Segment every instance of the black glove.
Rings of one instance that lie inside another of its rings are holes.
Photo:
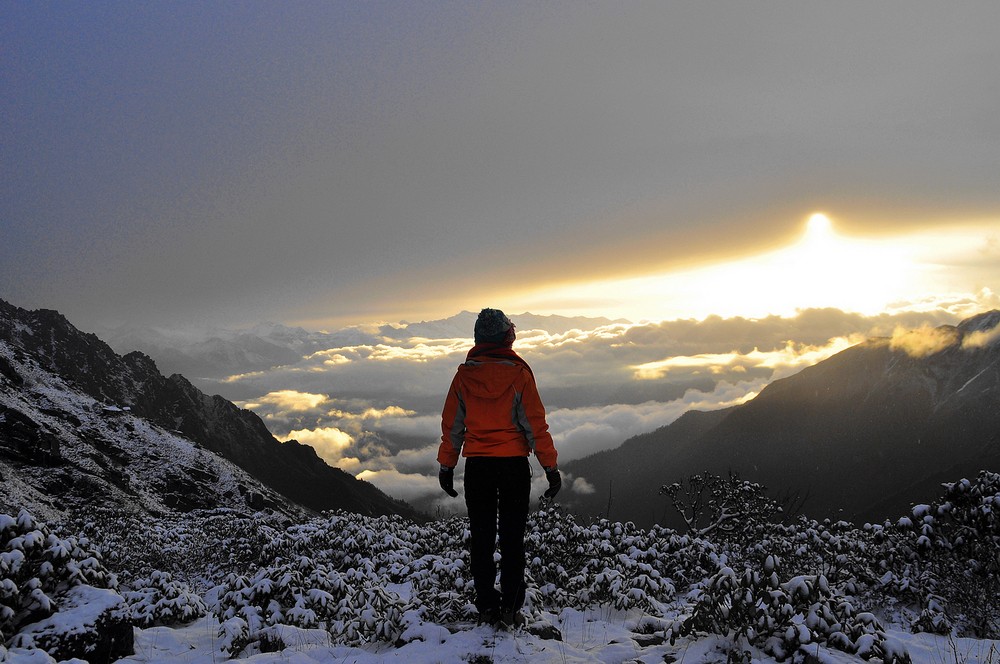
[[[549,488],[544,492],[543,496],[548,499],[552,499],[559,491],[561,487],[561,474],[557,468],[552,468],[545,471],[546,478],[549,484]]]
[[[442,466],[439,472],[439,483],[442,489],[451,497],[457,497],[458,495],[453,486],[454,482],[454,469]]]

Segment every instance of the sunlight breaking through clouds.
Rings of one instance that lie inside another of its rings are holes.
[[[894,350],[900,350],[915,358],[923,358],[940,352],[956,344],[960,334],[956,328],[937,328],[923,327],[916,329],[897,329],[891,338],[890,347]]]
[[[357,464],[358,460],[349,457],[345,458],[343,453],[355,443],[354,438],[349,434],[335,427],[322,427],[315,429],[307,429],[293,430],[286,435],[278,438],[283,442],[293,440],[309,445],[315,449],[318,455],[331,465],[343,469]]]
[[[890,347],[894,350],[900,350],[915,358],[922,358],[930,356],[956,346],[959,341],[960,333],[957,328],[923,326],[913,329],[900,327],[895,330],[890,341]],[[966,350],[974,350],[996,342],[1000,337],[1000,323],[990,329],[972,331],[961,339],[961,349]]]
[[[272,391],[254,401],[242,402],[242,407],[252,410],[260,409],[265,406],[272,406],[279,410],[298,412],[303,412],[315,409],[329,398],[325,395],[306,393],[290,389]]]
[[[968,221],[887,237],[847,235],[838,231],[836,218],[817,212],[804,221],[799,241],[751,256],[682,269],[651,270],[643,275],[545,287],[517,298],[525,308],[563,312],[559,302],[573,303],[571,311],[651,321],[683,317],[702,319],[712,315],[759,318],[771,315],[794,316],[799,309],[831,307],[872,316],[885,311],[911,310],[930,294],[950,294],[953,298],[980,299],[984,290],[995,286],[996,266],[1000,264],[1000,234],[997,220]],[[984,310],[984,301],[954,313],[965,316]],[[592,309],[586,302],[597,303]]]
[[[355,413],[338,409],[333,409],[327,412],[327,416],[347,420],[355,420],[377,422],[389,418],[406,418],[415,415],[416,411],[406,409],[396,406],[390,406],[381,409],[373,407],[366,408],[363,412]]]

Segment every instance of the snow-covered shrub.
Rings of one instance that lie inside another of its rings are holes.
[[[683,534],[655,525],[644,536],[635,541],[624,541],[624,545],[645,547],[645,555],[657,560],[663,574],[669,574],[677,589],[687,589],[714,573],[721,567],[719,554],[714,544],[707,540]]]
[[[147,627],[155,625],[169,625],[187,623],[205,615],[206,607],[204,600],[182,581],[176,581],[169,572],[154,571],[147,577],[135,579],[128,584],[130,588],[122,592],[128,606],[128,614],[131,621],[139,627]]]
[[[530,586],[535,585],[543,603],[552,606],[570,605],[576,597],[586,602],[587,578],[592,568],[603,558],[601,542],[556,507],[549,507],[529,515],[526,531],[525,546],[527,560],[526,575]],[[611,554],[609,543],[606,553]]]
[[[944,635],[951,634],[954,627],[946,612],[946,601],[941,597],[930,592],[925,599],[925,604],[913,626],[913,631]]]
[[[690,476],[686,481],[662,486],[659,493],[669,497],[674,508],[684,521],[688,535],[712,539],[715,543],[736,542],[746,544],[756,539],[761,530],[778,519],[782,512],[781,504],[767,495],[767,489],[763,485],[740,479],[738,474],[731,472],[726,478],[707,472]]]
[[[357,645],[374,642],[393,642],[405,631],[404,617],[407,607],[398,595],[379,585],[362,584],[356,587],[353,593],[342,601],[338,614],[340,619],[335,623],[331,632],[346,644]]]
[[[68,524],[64,529],[86,538],[99,548],[106,565],[118,575],[121,581],[126,582],[135,577],[142,577],[158,569],[179,572],[182,566],[182,553],[190,544],[190,538],[184,525],[167,514],[156,520],[141,517],[132,511],[117,507],[95,507]]]
[[[317,627],[320,622],[329,623],[336,619],[339,602],[347,595],[346,583],[341,574],[304,556],[277,566],[260,568],[250,577],[233,573],[227,577],[211,607],[221,622],[221,649],[235,655],[248,644],[268,637],[268,628],[283,624],[307,628]]]
[[[823,575],[839,592],[854,594],[874,583],[882,574],[872,553],[877,550],[870,531],[861,530],[849,522],[827,520],[820,522],[801,517],[791,524],[772,524],[759,532],[760,539],[745,547],[737,548],[731,546],[724,548],[731,564],[760,565],[771,554],[782,560],[782,568],[790,575]]]
[[[1000,474],[981,470],[976,479],[944,484],[944,495],[933,503],[915,505],[909,514],[895,523],[867,527],[877,536],[882,591],[906,599],[919,608],[919,616],[912,625],[915,630],[942,633],[950,629],[964,635],[982,638],[997,638],[1000,634],[1000,522]]]
[[[471,618],[476,614],[474,606],[474,586],[469,575],[467,550],[463,547],[457,550],[444,550],[439,554],[427,554],[411,562],[405,569],[396,571],[401,580],[407,580],[411,585],[414,599],[413,604],[421,606],[421,616],[426,620],[441,623],[448,623]]]
[[[58,597],[58,611],[52,615],[23,626],[10,642],[11,647],[21,653],[46,654],[39,661],[67,661],[110,662],[134,653],[134,640],[133,627],[124,614],[124,600],[116,591],[87,585],[75,585]]]
[[[871,613],[857,612],[845,597],[833,593],[824,576],[797,576],[783,583],[779,580],[778,561],[770,555],[761,570],[746,567],[740,574],[730,567],[724,567],[695,592],[693,613],[671,625],[672,638],[699,633],[714,633],[727,638],[734,652],[745,652],[748,646],[759,647],[782,662],[793,655],[804,645],[819,643],[866,659],[877,657],[886,662],[909,662],[908,655],[893,648],[886,639],[884,630]]]
[[[218,580],[233,572],[240,573],[263,563],[267,560],[261,553],[275,538],[280,536],[279,517],[261,512],[250,514],[227,508],[218,508],[213,510],[190,512],[186,516],[193,546],[189,550],[189,555],[195,556],[194,562],[202,562],[202,573],[209,579]]]
[[[168,572],[176,577],[208,587],[217,583],[230,572],[241,572],[262,564],[261,551],[279,534],[273,517],[263,513],[247,514],[224,508],[209,510],[196,510],[182,514],[166,514],[153,521],[123,508],[99,508],[90,511],[67,526],[70,531],[81,533],[98,546],[107,564],[125,584],[136,578],[146,578],[155,571]]]
[[[444,621],[468,618],[472,609],[472,584],[468,572],[468,556],[464,542],[468,535],[467,520],[456,519],[423,526],[397,517],[369,517],[338,511],[289,527],[265,542],[260,551],[261,566],[250,576],[234,573],[228,575],[212,608],[222,623],[223,649],[235,654],[251,643],[276,642],[279,625],[326,628],[337,642],[355,645],[370,641],[396,638],[421,617]],[[406,603],[389,586],[409,582],[413,592]]]
[[[639,608],[652,613],[660,613],[662,604],[674,599],[678,586],[685,587],[718,568],[711,545],[702,540],[657,527],[645,532],[633,524],[601,520],[589,526],[579,525],[573,516],[562,513],[557,506],[529,514],[526,541],[528,585],[536,588],[529,596],[533,603],[556,610],[566,607],[585,607],[606,603],[620,609]]]
[[[98,552],[93,549],[87,540],[74,537],[61,538],[54,534],[44,523],[36,522],[29,512],[22,510],[16,518],[0,513],[0,642],[10,638],[24,625],[50,616],[57,610],[59,598],[74,587],[86,585],[101,589],[117,588],[117,579],[104,567]]]
[[[289,625],[304,628],[326,628],[337,643],[356,645],[376,640],[393,640],[404,630],[403,614],[406,607],[397,595],[385,589],[378,578],[371,577],[367,566],[341,571],[302,556],[290,561],[279,561],[276,565],[262,568],[250,577],[234,574],[228,576],[211,608],[220,620],[221,649],[234,656],[252,642],[277,642],[277,625]]]
[[[344,570],[361,567],[384,570],[400,569],[415,557],[434,551],[433,545],[441,539],[432,535],[430,528],[419,526],[398,516],[369,517],[340,510],[289,528],[266,544],[261,555],[263,561],[306,555],[335,569]]]

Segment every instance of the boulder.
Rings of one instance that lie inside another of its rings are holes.
[[[124,599],[116,591],[81,585],[69,589],[58,601],[58,610],[47,618],[24,626],[11,641],[11,648],[43,650],[58,662],[75,658],[89,662],[111,662],[134,653],[134,629],[128,620]]]

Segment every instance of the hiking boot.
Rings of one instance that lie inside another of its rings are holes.
[[[523,627],[526,623],[526,617],[518,610],[506,610],[501,613],[499,617],[499,626],[510,629],[515,629]]]
[[[500,622],[501,616],[499,608],[489,608],[491,609],[486,609],[480,612],[478,617],[477,624],[482,625],[484,624],[494,626]]]

